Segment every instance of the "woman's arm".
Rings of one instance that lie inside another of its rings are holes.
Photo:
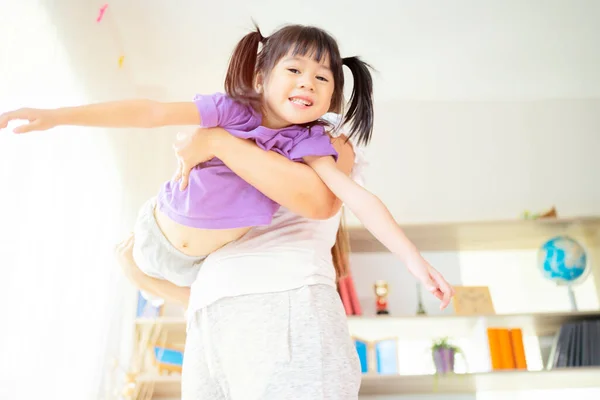
[[[136,264],[133,257],[133,252],[134,236],[130,235],[127,239],[118,244],[115,251],[117,260],[127,278],[137,287],[142,290],[166,300],[178,303],[187,308],[190,294],[190,288],[177,286],[170,282],[151,277],[143,273]]]
[[[148,100],[126,100],[120,101],[101,103],[72,107],[65,107],[54,109],[45,109],[23,108],[0,115],[0,130],[6,127],[11,120],[28,120],[29,124],[20,126],[15,129],[14,133],[22,133],[45,130],[61,125],[119,128],[152,128],[170,125],[200,125],[201,119],[197,108],[194,102],[180,102],[166,103]]]
[[[200,129],[186,138],[181,146],[176,148],[178,156],[184,161],[182,182],[185,187],[189,170],[199,163],[215,156],[222,160],[232,171],[274,201],[294,212],[305,217],[315,219],[327,219],[338,212],[342,203],[324,183],[314,170],[305,164],[292,161],[277,153],[260,149],[253,142],[235,137],[220,127],[210,129]],[[340,137],[331,141],[338,154],[338,160],[335,166],[343,175],[349,175],[354,165],[354,151],[351,143]]]

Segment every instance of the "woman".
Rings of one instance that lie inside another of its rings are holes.
[[[142,289],[167,299],[188,305],[188,328],[182,378],[182,400],[209,399],[278,399],[357,399],[361,379],[360,364],[348,331],[346,318],[336,287],[336,279],[345,272],[334,270],[331,253],[340,224],[341,204],[309,166],[287,160],[275,153],[263,151],[250,142],[233,137],[224,130],[216,128],[191,135],[176,145],[181,162],[180,173],[184,175],[192,166],[216,156],[236,173],[282,206],[270,226],[254,228],[241,239],[218,250],[207,258],[192,288],[179,288],[165,281],[152,279],[139,271],[131,259],[132,237],[120,244],[118,254],[126,274]],[[339,155],[337,165],[340,170],[349,176],[357,167],[353,145],[342,138],[331,139]],[[442,308],[448,304],[452,289],[436,270],[431,267],[430,274],[440,289],[433,294],[442,299]]]

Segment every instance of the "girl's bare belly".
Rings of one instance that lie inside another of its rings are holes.
[[[187,255],[194,256],[203,256],[209,254],[230,242],[238,239],[251,229],[250,228],[220,229],[222,230],[193,228],[176,223],[163,213],[155,208],[154,215],[157,223],[162,232],[170,243],[181,252]]]

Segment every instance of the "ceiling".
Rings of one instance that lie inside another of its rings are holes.
[[[114,21],[136,85],[172,97],[189,97],[190,93],[222,90],[222,83],[229,56],[238,40],[252,27],[252,18],[258,23],[265,35],[284,23],[314,24],[326,29],[338,39],[343,56],[359,55],[375,67],[375,101],[414,100],[455,101],[503,100],[514,101],[538,99],[600,98],[600,0],[509,0],[499,1],[455,0],[451,1],[435,0],[406,1],[308,0],[293,2],[270,0],[224,0],[220,2],[199,0],[118,0],[110,3],[110,17]]]

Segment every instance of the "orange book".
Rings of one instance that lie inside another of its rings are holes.
[[[515,367],[518,369],[527,369],[527,365],[526,360],[523,340],[522,329],[518,328],[514,329],[511,329],[510,333],[514,358],[515,362]]]
[[[487,328],[487,334],[489,346],[492,368],[492,370],[497,370],[502,369],[502,354],[500,342],[499,337],[499,329],[495,328]]]
[[[508,329],[498,329],[498,335],[500,344],[501,352],[501,363],[502,369],[515,369],[515,361],[513,357],[513,353],[512,342],[510,333]]]

